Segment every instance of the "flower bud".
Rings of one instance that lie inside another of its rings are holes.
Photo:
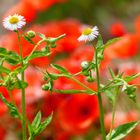
[[[82,71],[82,74],[85,76],[89,76],[90,75],[89,71],[85,70],[87,71]]]
[[[82,69],[87,69],[89,66],[89,62],[87,61],[83,61],[81,64]]]
[[[49,85],[48,84],[44,84],[43,86],[42,84],[42,90],[46,90],[45,91],[49,90]]]
[[[27,32],[27,36],[30,38],[34,38],[36,35],[37,34],[33,31],[31,30]]]
[[[100,54],[98,54],[98,59],[103,60],[104,58],[104,56]]]
[[[93,77],[89,76],[86,78],[87,82],[94,82],[95,79]]]

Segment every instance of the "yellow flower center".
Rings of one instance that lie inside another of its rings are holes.
[[[19,22],[19,21],[18,17],[14,16],[12,16],[9,20],[9,21],[11,24],[15,24]]]
[[[84,35],[88,35],[92,33],[92,29],[91,28],[87,28],[83,30],[82,34]]]

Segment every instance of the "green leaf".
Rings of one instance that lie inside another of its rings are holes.
[[[115,100],[115,93],[111,90],[105,90],[104,93],[105,91],[106,95],[111,103],[113,103]]]
[[[45,128],[49,125],[52,120],[53,112],[50,116],[45,119],[46,120],[42,122],[38,128],[37,130],[36,128],[35,134],[37,135],[41,133],[43,131],[44,131]]]
[[[111,39],[104,44],[104,48],[105,48],[118,41],[122,38],[118,37],[116,38]]]
[[[96,47],[99,48],[102,46],[103,46],[103,40],[101,35],[99,35],[97,39],[98,39],[97,42]]]
[[[38,128],[41,122],[41,112],[39,111],[35,117],[31,125],[33,129],[34,129]]]
[[[25,88],[28,87],[28,83],[24,81],[18,80],[15,85],[16,88],[19,89]]]
[[[33,131],[32,124],[31,126],[30,122],[28,122],[28,129],[29,135],[31,138],[34,132]]]
[[[21,118],[21,117],[15,105],[14,105],[6,100],[6,99],[0,92],[0,99],[4,102],[8,109],[11,116],[15,118]]]
[[[129,82],[135,79],[140,76],[140,73],[139,73],[129,76],[124,77],[124,80],[127,82]]]
[[[46,40],[46,36],[44,34],[38,33],[39,37],[43,39],[44,40]]]
[[[6,48],[0,48],[0,56],[1,60],[2,58],[8,63],[12,65],[18,65],[16,64],[20,63],[20,56],[16,53],[15,52],[6,50]]]
[[[112,69],[110,67],[109,70],[110,74],[113,79],[115,78],[115,75]]]
[[[124,85],[123,88],[124,92],[126,93],[129,98],[135,102],[136,102],[136,93],[135,95],[136,87],[133,85]]]
[[[42,50],[43,51],[34,51],[30,57],[29,56],[29,60],[30,60],[41,57],[45,57],[50,55],[50,52],[46,52]],[[28,58],[27,56],[25,59],[25,61],[27,57]]]
[[[54,82],[52,81],[54,80],[50,80],[48,83],[49,89],[51,92],[52,94]]]
[[[53,80],[55,80],[59,78],[60,76],[57,74],[47,73],[46,77],[47,75]]]
[[[0,72],[3,73],[8,74],[12,71],[11,70],[2,66],[0,66]]]
[[[34,45],[36,44],[29,38],[30,37],[23,35],[25,36],[23,36],[25,40]]]
[[[122,139],[130,133],[139,123],[139,121],[135,121],[137,122],[130,122],[119,126],[112,131],[111,136],[110,135],[109,133],[107,136],[107,140],[121,140]],[[108,137],[110,136],[110,138]]]
[[[51,64],[51,65],[54,69],[58,70],[62,73],[67,74],[69,73],[65,68],[60,66],[56,64]]]

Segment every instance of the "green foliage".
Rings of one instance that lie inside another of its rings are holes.
[[[20,56],[16,53],[12,51],[9,51],[5,48],[0,47],[0,59],[2,59],[6,61],[8,63],[12,65],[16,65],[20,63]]]
[[[11,70],[2,66],[0,66],[0,72],[3,73],[8,74],[12,71]]]
[[[30,140],[34,139],[34,137],[40,134],[50,123],[52,119],[53,113],[42,122],[41,121],[41,112],[38,112],[33,121],[32,124],[28,123],[28,127],[29,135],[30,136],[29,139]]]
[[[137,122],[130,122],[119,126],[112,131],[111,135],[111,137],[109,133],[107,136],[107,140],[121,140],[122,139],[130,133],[139,123],[139,121],[135,121]]]
[[[140,76],[140,73],[139,73],[129,76],[124,77],[124,80],[127,82],[129,82],[135,79]]]
[[[129,98],[133,100],[135,103],[136,101],[136,97],[135,90],[136,92],[136,87],[132,85],[124,85],[123,87],[123,91],[127,94]]]
[[[120,40],[122,38],[118,37],[116,38],[115,38],[108,40],[104,45],[103,44],[104,48],[106,48],[112,44]]]
[[[69,73],[65,68],[60,66],[56,64],[51,64],[52,67],[57,70],[61,72],[60,73],[66,74],[70,74]]]
[[[92,92],[85,90],[80,90],[72,89],[70,90],[54,90],[54,92],[56,92],[64,94],[74,94],[83,93],[92,94],[93,96],[93,92]]]
[[[25,40],[29,42],[31,44],[35,45],[35,44],[30,37],[29,37],[25,35],[23,36]]]
[[[34,51],[29,58],[28,61],[36,58],[49,56],[50,54],[51,53],[44,49],[40,51]],[[25,57],[25,62],[27,60]],[[28,57],[27,56],[27,58],[28,58]]]
[[[6,100],[6,99],[0,92],[0,99],[4,102],[8,109],[10,114],[12,117],[21,119],[21,117],[15,105]]]

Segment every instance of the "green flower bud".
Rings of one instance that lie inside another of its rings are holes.
[[[98,54],[98,59],[103,60],[104,56],[102,54]]]
[[[42,90],[48,91],[49,89],[49,85],[48,84],[44,84],[43,86],[42,84]]]
[[[89,76],[89,71],[85,70],[87,71],[82,71],[83,75],[88,76]]]
[[[82,69],[87,69],[89,66],[89,62],[87,61],[83,61],[81,64]]]
[[[87,82],[94,82],[95,79],[93,77],[89,76],[86,78]]]
[[[36,35],[37,34],[33,31],[31,30],[27,32],[27,36],[30,38],[34,38]]]

